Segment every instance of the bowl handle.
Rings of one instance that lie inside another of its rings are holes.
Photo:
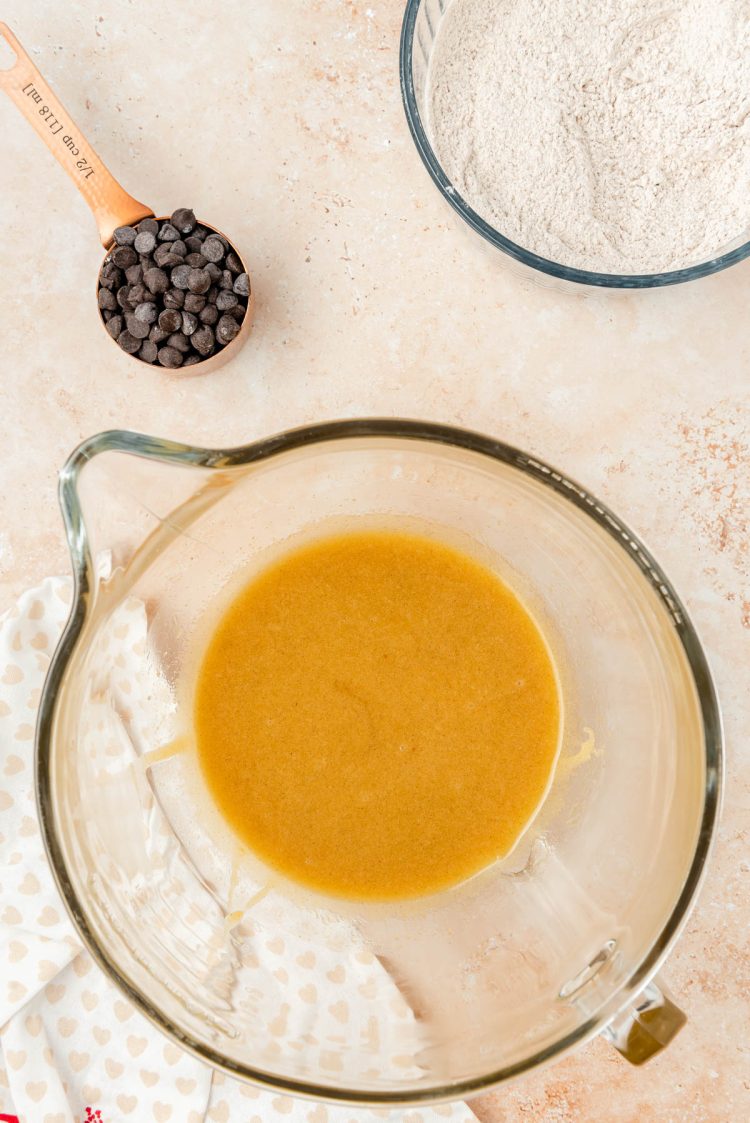
[[[649,983],[632,1006],[627,1008],[610,1023],[601,1035],[632,1065],[641,1065],[668,1045],[687,1021],[687,1017],[672,999],[662,981],[657,977]]]

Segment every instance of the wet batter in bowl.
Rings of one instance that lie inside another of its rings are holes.
[[[212,797],[234,831],[268,865],[313,889],[348,898],[381,900],[419,896],[454,885],[510,851],[547,790],[557,751],[561,716],[557,678],[546,643],[531,616],[511,590],[479,562],[433,539],[399,532],[371,531],[330,536],[293,551],[256,576],[229,606],[210,639],[197,678],[194,716],[200,765]]]

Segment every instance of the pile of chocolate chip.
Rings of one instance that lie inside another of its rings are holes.
[[[99,275],[98,304],[108,332],[123,350],[148,363],[155,363],[167,368],[184,367],[202,362],[235,339],[246,314],[250,292],[249,278],[238,255],[223,236],[198,224],[192,209],[179,208],[167,220],[145,219],[136,225],[119,227],[114,233],[115,244],[107,255]]]

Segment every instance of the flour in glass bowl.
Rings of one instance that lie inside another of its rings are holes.
[[[750,0],[453,0],[442,20],[430,63],[428,95],[428,130],[441,165],[464,200],[501,234],[528,250],[559,263],[598,272],[651,274],[701,263],[750,238]]]

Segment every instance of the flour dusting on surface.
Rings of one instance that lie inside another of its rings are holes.
[[[466,201],[502,234],[527,249],[562,264],[603,272],[631,273],[664,271],[704,262],[750,237],[750,0],[453,0],[441,23],[430,64],[427,125],[442,166]]]

